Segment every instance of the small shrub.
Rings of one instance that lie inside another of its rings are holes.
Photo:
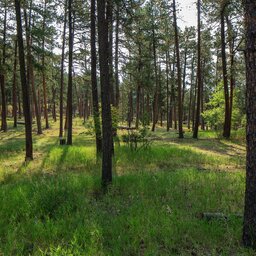
[[[148,128],[144,127],[137,131],[131,130],[128,131],[128,134],[122,135],[122,141],[125,142],[130,149],[136,151],[141,149],[145,149],[149,148],[152,143],[152,142],[149,137],[149,132]]]

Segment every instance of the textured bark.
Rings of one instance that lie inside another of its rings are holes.
[[[225,10],[225,6],[224,6],[221,12],[221,42],[222,62],[222,68],[223,76],[224,88],[225,108],[225,116],[223,132],[223,137],[225,138],[229,138],[230,136],[230,128],[231,130],[230,124],[230,120],[229,93],[228,83],[227,66],[226,52],[225,27],[225,16],[224,14]]]
[[[101,93],[102,109],[102,131],[103,135],[102,140],[102,184],[104,187],[108,184],[112,182],[112,153],[113,149],[112,136],[112,126],[110,92],[109,65],[109,52],[108,29],[108,17],[109,13],[105,11],[110,8],[106,8],[107,0],[97,0],[98,27],[99,56],[100,70]]]
[[[99,102],[98,96],[97,79],[97,65],[96,44],[96,4],[95,0],[91,0],[91,81],[92,91],[93,109],[94,125],[95,129],[96,141],[96,147],[97,153],[98,153],[102,152],[102,144],[101,127],[100,123]]]
[[[246,137],[247,141],[246,173],[246,181],[245,202],[244,217],[243,238],[243,242],[245,246],[256,248],[256,114],[256,106],[255,102],[256,96],[256,19],[255,15],[256,11],[256,4],[255,0],[244,0],[245,14],[246,40],[246,53],[245,51],[246,59],[246,97],[247,101],[246,105],[247,119],[247,133]]]
[[[74,39],[73,22],[72,15],[73,9],[73,0],[69,0],[68,3],[68,16],[69,36],[69,57],[68,76],[68,84],[67,103],[67,118],[68,130],[67,141],[67,145],[72,145],[72,121],[73,113],[72,109],[73,105],[73,82],[72,78],[73,64],[73,43]]]
[[[115,92],[116,90],[115,95],[116,99],[115,100],[115,106],[118,107],[119,105],[120,96],[119,83],[119,70],[118,66],[119,56],[119,25],[120,21],[119,12],[120,10],[119,5],[117,2],[116,17],[116,28],[115,33],[116,37],[115,46]]]
[[[32,124],[30,108],[30,103],[29,86],[27,82],[26,73],[25,62],[24,49],[22,33],[22,24],[20,6],[20,2],[19,0],[15,0],[16,21],[17,23],[17,33],[18,39],[19,53],[20,73],[22,89],[23,103],[23,108],[25,120],[25,124],[26,146],[26,154],[25,159],[26,161],[34,159],[33,158],[33,154],[32,133]]]
[[[185,92],[186,88],[186,77],[187,61],[187,52],[188,50],[186,45],[185,47],[184,59],[183,74],[183,80],[182,95],[182,104],[184,105]],[[188,38],[185,40],[188,41]]]
[[[63,35],[62,42],[62,46],[61,63],[61,68],[60,85],[60,112],[60,122],[59,133],[59,137],[62,138],[63,136],[63,103],[64,85],[64,70],[65,52],[66,35],[67,19],[67,0],[65,2],[65,7],[64,22]]]
[[[198,131],[200,119],[201,98],[201,85],[202,81],[201,72],[201,2],[202,1],[198,0],[197,4],[198,12],[198,33],[197,52],[197,56],[198,54],[197,61],[197,105],[195,119],[193,134],[193,138],[197,139],[198,137]]]
[[[36,117],[37,127],[37,134],[42,134],[41,119],[41,114],[39,111],[37,98],[35,86],[34,81],[34,70],[32,60],[32,56],[31,49],[32,45],[31,26],[31,12],[32,0],[30,3],[30,10],[29,17],[27,17],[26,9],[24,10],[24,14],[26,30],[26,34],[27,54],[27,82],[29,86],[29,88],[31,84],[32,94],[31,100],[32,99],[33,99],[33,103],[31,101],[31,106],[33,109],[33,104],[34,104],[35,113]],[[32,115],[33,117],[33,112]]]
[[[159,95],[159,80],[157,66],[157,62],[156,45],[155,28],[155,24],[153,24],[153,28],[152,32],[153,36],[153,48],[154,66],[155,84],[155,90],[153,104],[153,120],[152,129],[150,129],[154,132],[155,131],[155,127],[157,123],[158,119],[158,115]]]
[[[229,19],[228,15],[226,15],[226,20],[228,29],[228,33],[229,41],[228,39],[229,45],[230,64],[230,89],[229,108],[229,118],[230,128],[232,124],[232,117],[233,103],[233,99],[235,84],[236,83],[235,79],[234,68],[235,62],[235,58],[234,41],[235,39],[233,35],[233,27],[230,20]]]
[[[108,32],[109,48],[108,46],[109,53],[108,57],[109,61],[109,74],[110,92],[110,99],[111,105],[115,106],[115,100],[114,83],[114,79],[113,60],[113,0],[107,0],[107,10],[108,28]]]
[[[0,70],[0,83],[2,98],[2,102],[1,123],[1,130],[5,132],[7,131],[7,111],[6,100],[5,81],[5,70],[6,52],[6,39],[7,21],[7,3],[5,0],[4,13],[3,32],[3,42],[2,59],[2,63],[0,63],[3,68],[4,69]]]
[[[190,129],[191,125],[191,116],[192,110],[191,112],[192,104],[193,92],[194,84],[193,86],[194,82],[194,61],[195,59],[193,55],[192,60],[191,72],[190,89],[189,104],[188,123],[188,129]]]
[[[45,0],[44,5],[43,25],[42,33],[43,33],[42,51],[43,52],[42,61],[42,65],[43,71],[42,69],[43,83],[43,92],[44,110],[45,124],[45,128],[48,129],[49,127],[48,115],[47,98],[47,88],[46,84],[45,63],[45,31],[46,21],[46,16],[47,0]]]
[[[131,126],[133,119],[133,92],[132,89],[129,93],[128,109],[128,119],[127,117],[128,123],[128,127],[132,127]]]
[[[176,56],[177,64],[177,69],[178,87],[178,122],[179,138],[184,138],[183,129],[182,127],[183,123],[183,115],[182,96],[182,87],[181,72],[180,55],[179,42],[179,38],[176,13],[176,2],[177,1],[173,0],[173,11],[174,21],[175,39]]]
[[[18,48],[17,44],[18,44],[17,40],[15,40],[15,49],[14,58],[13,75],[13,80],[12,97],[12,105],[13,107],[12,112],[14,120],[14,122],[13,127],[16,128],[17,126],[17,52]]]
[[[169,120],[170,120],[169,111],[169,60],[170,58],[168,50],[166,53],[166,105],[167,121],[167,131],[171,130],[170,129],[170,125]]]

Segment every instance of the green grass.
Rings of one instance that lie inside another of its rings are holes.
[[[211,132],[201,132],[200,140],[192,140],[188,133],[183,141],[178,139],[175,132],[166,133],[161,128],[151,137],[155,140],[150,149],[133,152],[124,145],[117,145],[114,160],[114,180],[106,194],[102,193],[100,184],[100,159],[96,159],[94,139],[87,135],[79,120],[75,120],[74,143],[72,147],[58,145],[58,126],[53,124],[51,129],[44,132],[43,136],[34,136],[35,160],[26,165],[24,163],[24,141],[22,128],[0,135],[0,255],[153,255],[256,255],[252,251],[244,249],[241,245],[242,219],[233,217],[226,221],[217,220],[209,222],[200,218],[202,212],[219,212],[229,215],[235,213],[243,213],[245,148],[243,142],[234,139],[227,141],[215,138]]]

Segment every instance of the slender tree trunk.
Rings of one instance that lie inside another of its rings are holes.
[[[115,102],[114,83],[114,79],[113,60],[113,0],[107,0],[108,24],[109,28],[108,26],[109,48],[108,46],[109,54],[109,73],[110,91],[110,97],[111,105],[115,106]]]
[[[157,123],[158,119],[158,115],[159,109],[158,111],[159,99],[159,81],[157,67],[157,63],[156,46],[155,28],[155,24],[153,24],[153,31],[152,29],[153,35],[153,48],[154,66],[155,84],[155,90],[153,104],[153,120],[152,129],[150,129],[154,132],[155,131],[155,127]]]
[[[115,103],[117,108],[119,105],[120,96],[119,85],[119,70],[118,66],[119,54],[119,20],[120,19],[119,14],[120,10],[119,5],[117,2],[116,19],[116,29],[115,33],[116,37],[115,46],[115,86],[116,92],[115,97],[116,95]]]
[[[73,106],[73,83],[72,78],[73,72],[73,42],[74,38],[73,23],[72,15],[73,11],[73,0],[68,0],[68,14],[69,34],[69,58],[68,77],[68,85],[67,104],[67,116],[68,130],[67,141],[67,145],[72,145],[72,118],[73,110],[72,112]]]
[[[198,131],[200,119],[201,98],[201,91],[202,85],[201,87],[202,82],[201,71],[201,0],[198,0],[197,2],[198,14],[198,34],[197,53],[198,54],[197,61],[197,104],[195,120],[193,134],[193,138],[196,139],[198,138]]]
[[[201,113],[205,112],[204,111],[204,75],[202,75],[201,82],[201,97],[200,95],[201,101]],[[205,127],[204,118],[201,114],[201,130],[205,130]],[[202,72],[203,72],[205,64],[205,63],[203,60],[202,69],[201,67]]]
[[[16,19],[17,25],[17,31],[19,50],[20,75],[21,79],[22,90],[23,100],[23,108],[25,120],[25,124],[26,146],[26,155],[25,160],[28,161],[33,159],[33,153],[32,132],[32,127],[30,107],[29,84],[28,86],[26,75],[24,49],[22,31],[22,24],[20,6],[20,2],[19,0],[15,0]]]
[[[13,108],[13,114],[14,122],[13,127],[16,128],[17,126],[17,53],[18,43],[16,38],[15,41],[15,50],[14,59],[13,76],[13,85],[12,96],[13,104],[12,102]]]
[[[62,43],[62,47],[61,62],[61,67],[60,86],[60,121],[59,134],[59,138],[63,138],[63,103],[64,85],[64,70],[65,52],[66,35],[67,19],[67,0],[65,1],[64,16],[64,23]],[[60,143],[62,143],[61,140]]]
[[[4,7],[4,13],[3,32],[3,38],[2,63],[1,62],[3,68],[4,69],[0,70],[0,83],[2,98],[2,111],[1,116],[2,120],[1,125],[1,130],[5,132],[7,132],[7,111],[6,100],[5,81],[5,72],[4,67],[5,69],[6,53],[6,39],[7,21],[7,3],[5,0]]]
[[[256,9],[256,2],[253,0],[244,0],[245,14],[246,42],[245,61],[246,59],[246,86],[247,90],[246,97],[247,101],[246,105],[247,121],[247,137],[246,135],[247,143],[246,172],[246,181],[245,202],[244,215],[243,238],[243,242],[245,246],[250,247],[256,248],[256,179],[256,110],[256,106],[255,102],[256,94],[256,44],[255,46],[256,38],[256,21],[255,17]]]
[[[97,77],[97,65],[96,44],[96,10],[95,6],[96,4],[95,0],[91,0],[91,77],[92,91],[93,109],[94,125],[95,129],[96,141],[96,147],[97,153],[103,152],[102,151],[102,142],[101,127],[100,123],[99,102],[98,98]]]
[[[136,92],[136,122],[135,126],[137,130],[139,128],[140,112],[140,100],[141,92],[141,88],[140,84],[138,84]]]
[[[230,136],[230,129],[231,131],[230,124],[230,112],[229,95],[228,80],[227,67],[226,52],[226,48],[225,43],[226,45],[225,34],[225,18],[224,14],[225,10],[225,6],[224,6],[221,12],[221,42],[222,60],[222,64],[223,78],[224,86],[225,106],[225,116],[223,133],[223,137],[225,138],[229,138]]]
[[[26,34],[27,54],[27,82],[29,86],[31,85],[32,94],[31,99],[33,98],[33,103],[31,102],[31,106],[33,109],[33,105],[34,104],[37,126],[37,134],[42,134],[41,119],[41,113],[39,112],[36,91],[34,81],[34,70],[32,60],[32,56],[31,49],[32,45],[31,26],[31,16],[32,0],[30,3],[30,10],[29,17],[27,17],[26,9],[24,9],[24,15],[26,30]],[[33,115],[33,111],[32,111],[32,117]]]
[[[43,33],[42,51],[43,56],[42,57],[42,65],[43,71],[42,69],[43,83],[43,91],[44,109],[44,115],[46,124],[45,128],[48,129],[49,127],[48,115],[47,98],[46,78],[46,74],[45,73],[46,69],[45,64],[45,32],[46,20],[46,16],[47,0],[45,0],[44,4],[43,29],[42,33]]]
[[[232,120],[233,102],[233,97],[235,85],[235,77],[234,70],[235,60],[234,41],[235,39],[233,35],[233,28],[230,20],[229,19],[228,15],[227,14],[226,19],[228,27],[229,46],[230,60],[230,90],[229,109],[229,117],[230,129],[231,129],[232,124]]]
[[[167,131],[171,130],[170,129],[170,125],[169,120],[170,120],[169,111],[169,53],[167,50],[166,55],[166,105],[167,121]]]
[[[100,70],[101,86],[102,114],[102,130],[103,134],[102,141],[102,184],[104,187],[108,184],[112,182],[112,153],[113,149],[112,130],[111,104],[110,92],[111,88],[109,74],[109,50],[108,29],[108,25],[109,11],[112,11],[111,8],[106,8],[107,0],[97,0],[98,26],[99,55]],[[106,9],[108,10],[106,14]]]
[[[177,67],[178,85],[178,122],[179,134],[179,138],[184,138],[182,124],[183,126],[183,117],[182,90],[181,72],[180,59],[179,38],[177,22],[176,6],[176,2],[177,1],[173,0],[173,11],[174,21],[175,39],[176,56],[177,60]]]
[[[192,104],[193,91],[194,75],[194,55],[192,58],[191,74],[191,83],[190,90],[189,105],[188,121],[188,129],[190,129],[191,125],[190,127],[191,121],[191,114],[192,110],[191,112]]]
[[[183,81],[182,96],[182,104],[184,105],[185,92],[186,88],[186,77],[187,61],[187,45],[185,48],[184,59],[183,74]],[[187,40],[188,42],[188,39]]]

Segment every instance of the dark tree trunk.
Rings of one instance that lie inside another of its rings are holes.
[[[155,90],[153,104],[153,120],[152,129],[150,129],[154,132],[155,131],[155,127],[157,123],[158,119],[158,115],[159,111],[158,112],[159,98],[159,80],[157,68],[157,63],[156,46],[155,28],[155,24],[153,24],[153,31],[152,29],[153,35],[153,48],[154,66],[155,84]]]
[[[137,130],[139,128],[140,112],[140,100],[141,92],[141,88],[140,84],[138,84],[136,94],[136,122],[135,126]]]
[[[68,3],[68,14],[69,34],[69,57],[68,76],[68,85],[67,104],[67,118],[68,130],[67,141],[67,145],[72,145],[72,124],[73,110],[72,112],[73,106],[73,83],[72,79],[73,63],[73,38],[74,40],[73,21],[72,17],[73,9],[73,0],[69,0]]]
[[[66,35],[67,19],[67,0],[65,1],[64,20],[63,36],[62,41],[62,47],[61,64],[61,68],[60,85],[60,114],[60,119],[59,136],[61,138],[63,138],[63,103],[64,85],[64,70],[65,52]],[[62,143],[61,140],[60,143]]]
[[[197,4],[198,12],[198,34],[197,53],[198,57],[197,58],[197,105],[195,119],[193,134],[193,138],[196,139],[198,138],[198,131],[200,119],[201,100],[201,91],[202,85],[201,87],[202,82],[201,71],[201,0],[198,0]]]
[[[17,126],[17,73],[17,53],[18,47],[17,45],[18,43],[16,38],[15,43],[15,50],[14,59],[13,76],[13,85],[12,96],[13,103],[12,101],[13,109],[13,114],[14,122],[13,127],[16,128]]]
[[[108,32],[108,28],[109,10],[112,8],[106,8],[107,0],[97,0],[98,26],[98,32],[99,52],[100,74],[101,90],[102,112],[102,130],[103,134],[102,141],[102,184],[104,187],[108,184],[112,182],[112,153],[113,149],[112,130],[111,104],[110,93],[111,90],[109,74],[109,49]],[[106,9],[108,10],[106,14]]]
[[[182,96],[182,104],[184,105],[185,92],[186,88],[186,77],[187,61],[187,52],[188,50],[186,45],[185,49],[184,58],[183,74],[183,81]],[[188,42],[188,39],[187,40]]]
[[[225,26],[225,16],[224,14],[225,10],[225,6],[224,6],[221,12],[221,42],[222,60],[222,64],[223,78],[224,86],[225,106],[225,116],[223,133],[223,137],[225,138],[229,138],[230,136],[230,129],[231,131],[230,122],[230,113],[229,94],[228,81],[227,66],[226,53]]]
[[[115,102],[114,83],[114,79],[113,60],[113,0],[107,0],[108,25],[108,32],[109,48],[108,46],[109,54],[109,74],[110,92],[110,99],[111,105],[115,106]]]
[[[247,147],[246,170],[246,181],[245,202],[244,215],[243,238],[243,242],[245,246],[256,248],[256,114],[256,106],[255,102],[256,94],[256,47],[255,43],[256,41],[256,21],[255,17],[256,9],[256,2],[253,0],[244,0],[245,14],[246,40],[246,49],[245,53],[246,67],[246,84],[247,92],[246,97],[247,101],[246,105],[247,119]]]
[[[115,95],[116,97],[115,102],[117,108],[119,105],[120,96],[119,85],[119,70],[118,66],[119,54],[119,20],[120,19],[119,15],[120,7],[119,9],[119,5],[117,2],[116,19],[116,29],[115,33],[116,37],[115,46],[115,87],[116,91]]]
[[[25,120],[25,124],[26,144],[26,154],[25,159],[26,161],[34,159],[33,158],[33,154],[32,133],[32,127],[30,107],[29,84],[28,86],[26,75],[24,49],[22,31],[21,11],[20,10],[20,2],[19,0],[15,0],[16,19],[17,25],[17,31],[19,50],[20,75],[21,79],[22,90],[23,102],[23,108]]]
[[[6,100],[5,81],[5,70],[6,52],[6,38],[7,20],[7,3],[5,0],[4,9],[4,13],[3,32],[3,42],[2,59],[2,63],[0,63],[1,64],[2,64],[3,69],[0,70],[0,83],[2,98],[2,111],[1,116],[2,120],[1,125],[1,130],[5,132],[7,131],[7,111]]]
[[[229,18],[227,14],[226,18],[228,29],[229,44],[230,62],[230,90],[229,109],[229,118],[230,128],[231,130],[232,120],[233,101],[233,97],[235,85],[235,74],[234,72],[235,58],[234,41],[235,39],[233,35],[233,27]]]
[[[176,2],[177,1],[173,0],[173,11],[174,21],[175,39],[176,56],[177,60],[177,67],[178,85],[178,122],[179,134],[179,138],[184,138],[182,124],[183,126],[183,117],[182,90],[181,72],[180,59],[179,38],[177,22],[176,11]]]
[[[27,54],[27,82],[29,86],[29,88],[31,84],[32,94],[31,99],[33,99],[33,103],[31,101],[31,106],[33,109],[33,104],[34,102],[34,107],[35,111],[37,126],[37,134],[42,134],[41,119],[41,113],[39,112],[38,105],[37,97],[35,88],[34,79],[34,70],[32,60],[32,56],[31,49],[32,45],[31,26],[31,10],[32,2],[31,0],[30,6],[29,21],[27,17],[26,9],[24,10],[24,14],[26,29],[26,34]],[[33,112],[32,115],[33,117]]]
[[[91,0],[91,79],[92,91],[93,109],[94,125],[95,129],[96,141],[96,147],[97,153],[103,152],[102,151],[102,142],[101,127],[100,123],[99,102],[98,98],[97,77],[97,65],[96,44],[96,4],[95,0]]]
[[[43,29],[42,28],[43,32],[42,52],[42,55],[43,53],[42,60],[42,65],[43,71],[42,69],[43,83],[43,91],[44,109],[44,115],[46,124],[45,127],[47,130],[49,127],[48,115],[47,98],[47,93],[46,78],[45,69],[46,71],[45,62],[45,36],[46,16],[47,0],[45,0],[44,4]]]
[[[169,107],[169,53],[167,50],[166,55],[166,105],[167,121],[167,131],[171,130],[170,129],[170,124],[169,120],[170,122]]]
[[[191,70],[191,74],[190,89],[189,103],[189,107],[188,111],[189,109],[188,118],[188,129],[190,129],[191,125],[190,126],[191,122],[191,118],[192,106],[193,90],[194,84],[193,86],[194,82],[194,55],[192,58]]]
[[[201,82],[201,97],[200,95],[201,101],[201,113],[205,112],[204,111],[204,75],[202,75]],[[203,116],[201,114],[201,130],[205,130],[205,125]],[[204,60],[201,68],[202,73],[203,72],[205,63]]]
[[[133,94],[132,89],[129,93],[128,109],[128,119],[127,117],[128,123],[128,127],[131,127],[131,125],[133,118]]]

